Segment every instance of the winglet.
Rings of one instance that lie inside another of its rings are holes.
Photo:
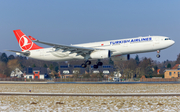
[[[13,31],[16,37],[20,47],[22,51],[32,50],[43,49],[43,47],[41,47],[32,42],[21,30],[15,30]]]

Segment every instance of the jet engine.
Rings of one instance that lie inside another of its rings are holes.
[[[110,58],[114,61],[125,61],[130,60],[130,55],[129,54],[127,55],[122,55],[118,56],[120,55],[116,56],[114,56]]]
[[[95,59],[99,59],[110,58],[111,57],[111,53],[110,50],[96,50],[94,51],[90,54],[90,58]]]

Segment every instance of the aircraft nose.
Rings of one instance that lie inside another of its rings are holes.
[[[171,40],[172,45],[175,44],[175,41],[173,40]]]

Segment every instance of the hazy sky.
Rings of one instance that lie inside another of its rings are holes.
[[[108,40],[130,38],[141,36],[156,35],[167,36],[176,41],[175,45],[160,52],[162,58],[158,59],[156,57],[156,52],[138,54],[140,58],[144,57],[146,56],[158,61],[171,60],[176,60],[177,56],[180,52],[179,50],[180,36],[180,0],[1,0],[0,7],[0,52],[4,52],[7,49],[12,50],[16,50],[20,51],[20,49],[16,39],[14,35],[13,30],[17,29],[21,29],[26,35],[30,35],[40,40],[54,43],[63,44],[68,44],[66,45],[74,44],[90,42]],[[13,53],[6,52],[8,55]],[[133,58],[136,55],[132,55]]]

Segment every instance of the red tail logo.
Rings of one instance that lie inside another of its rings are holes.
[[[43,48],[38,46],[30,40],[21,30],[14,30],[14,33],[16,37],[20,47],[22,51],[28,50],[32,50],[41,49]]]
[[[22,50],[30,50],[32,48],[33,44],[33,42],[28,40],[26,36],[24,35],[22,36],[21,36],[19,40],[19,44]]]

